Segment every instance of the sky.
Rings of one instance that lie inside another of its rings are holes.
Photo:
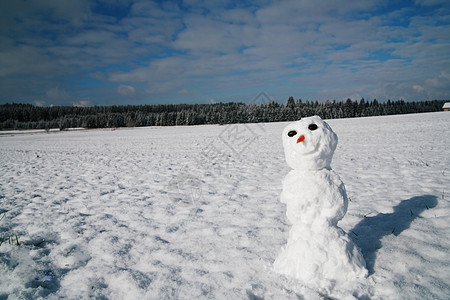
[[[143,104],[211,103],[232,101],[251,102],[262,93],[272,100],[285,103],[289,96],[299,99],[324,101],[329,100],[364,99],[417,101],[450,98],[450,1],[442,0],[304,1],[227,1],[187,0],[183,1],[55,0],[0,0],[0,103],[30,103],[38,106],[63,105],[75,106]]]

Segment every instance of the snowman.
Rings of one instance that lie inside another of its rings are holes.
[[[339,176],[330,167],[333,154],[337,146],[338,138],[329,125],[316,115],[291,123],[283,130],[282,137],[286,161],[292,169],[283,180],[283,189],[281,195],[281,202],[286,204],[286,215],[292,225],[286,245],[274,262],[275,272],[297,279],[307,286],[322,292],[327,292],[350,285],[367,276],[364,259],[359,249],[336,223],[344,217],[347,210],[348,202],[345,187]]]

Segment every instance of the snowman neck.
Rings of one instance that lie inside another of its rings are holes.
[[[313,169],[307,168],[300,168],[302,169],[296,168],[292,168],[293,171],[298,172],[304,173],[309,172],[329,171],[332,171],[332,168],[329,166],[325,166],[327,167],[319,168],[311,168]]]
[[[331,159],[327,158],[327,159],[306,160],[308,159],[303,160],[299,160],[298,158],[287,155],[286,158],[287,163],[292,169],[299,170],[311,171],[318,170],[327,169],[331,169]]]

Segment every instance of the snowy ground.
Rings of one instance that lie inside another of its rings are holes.
[[[282,179],[289,170],[284,160],[280,134],[286,123],[242,125],[146,128],[0,135],[0,298],[45,298],[164,299],[190,299],[203,298],[236,299],[310,299],[327,297],[272,272],[272,263],[286,242],[289,226],[285,216],[285,207],[279,200]],[[347,292],[337,291],[334,297],[354,296],[375,299],[446,299],[450,293],[450,206],[448,194],[450,170],[450,112],[335,120],[328,121],[340,138],[332,165],[346,185],[350,201],[348,212],[340,224],[362,249],[371,275],[363,285]]]

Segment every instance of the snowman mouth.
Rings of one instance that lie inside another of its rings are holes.
[[[303,155],[310,155],[315,153],[318,152],[321,146],[321,143],[319,142],[315,145],[316,146],[309,151],[306,150],[310,147],[307,147],[307,144],[303,143],[304,144],[300,144],[304,146],[300,146],[298,149],[302,156]],[[301,141],[301,142],[305,142],[303,141],[305,140]],[[299,143],[301,143],[300,142],[296,142]],[[301,138],[300,136],[299,139]]]

